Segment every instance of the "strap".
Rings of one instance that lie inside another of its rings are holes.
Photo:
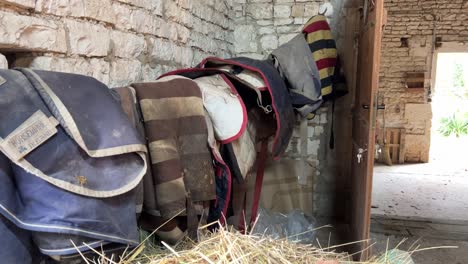
[[[246,198],[247,188],[245,180],[242,184],[237,183],[233,182],[232,208],[235,215],[239,217],[238,222],[238,230],[242,233],[244,233],[246,229],[245,228],[245,214],[246,202]]]
[[[258,157],[257,158],[257,167],[255,187],[254,192],[254,196],[251,210],[251,214],[250,225],[253,225],[257,218],[259,203],[260,200],[264,174],[266,163],[268,147],[268,141],[266,140],[261,143],[261,149]],[[238,228],[241,233],[245,233],[247,231],[245,221],[246,217],[245,215],[247,198],[246,200],[247,189],[245,181],[243,184],[239,184],[237,185],[241,191],[239,192],[240,196],[238,200],[234,196],[233,205],[236,199],[237,200],[236,205],[241,205],[242,210],[238,210],[239,220]]]
[[[187,213],[187,225],[188,237],[194,241],[198,241],[198,219],[196,210],[190,193],[187,196],[187,203],[186,207]]]
[[[261,148],[260,153],[257,160],[257,169],[255,186],[253,203],[251,212],[251,216],[250,225],[252,225],[255,221],[257,217],[258,209],[261,193],[263,182],[265,168],[266,164],[268,147],[268,141],[266,140],[261,143]]]

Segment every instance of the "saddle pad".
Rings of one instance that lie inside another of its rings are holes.
[[[229,143],[239,138],[245,130],[247,123],[247,118],[246,109],[241,97],[240,96],[227,78],[223,75],[216,75],[201,77],[194,80],[200,88],[203,98],[203,104],[209,115],[213,123],[215,138],[224,144]]]
[[[243,57],[227,59],[222,59],[213,57],[209,57],[200,63],[197,67],[204,69],[218,68],[221,65],[230,65],[240,67],[254,72],[261,75],[266,85],[266,90],[262,92],[265,96],[262,95],[263,104],[268,117],[274,117],[276,124],[275,133],[273,143],[271,148],[274,159],[279,159],[280,157],[285,151],[289,143],[292,133],[295,121],[295,116],[289,92],[284,81],[272,63],[266,60],[259,60]],[[246,101],[250,98],[244,98]]]
[[[205,119],[207,127],[208,133],[208,144],[211,150],[212,155],[214,163],[215,172],[216,192],[216,200],[211,202],[210,207],[208,218],[208,222],[212,223],[219,220],[222,225],[226,222],[225,221],[230,203],[231,193],[232,179],[232,175],[228,165],[227,165],[223,159],[219,149],[220,147],[214,136],[214,130],[213,125],[211,119],[205,109]]]
[[[256,157],[257,155],[255,147],[255,125],[249,122],[247,128],[243,134],[236,140],[232,143],[232,147],[239,166],[240,172],[244,180],[253,167],[255,163]]]
[[[241,72],[236,74],[233,66],[231,65],[224,65],[216,68],[233,74],[238,78],[244,81],[250,85],[256,88],[261,90],[266,88],[266,85],[264,81],[261,76],[257,73],[253,71],[246,69],[242,69],[242,71]]]

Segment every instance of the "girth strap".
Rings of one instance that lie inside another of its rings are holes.
[[[261,142],[261,147],[259,155],[257,157],[257,163],[256,180],[254,190],[254,195],[252,203],[251,214],[249,223],[251,228],[255,222],[257,218],[259,204],[263,182],[265,168],[268,155],[268,141],[266,140]],[[243,197],[238,202],[243,208],[239,217],[239,231],[245,233],[247,229],[245,225],[245,215],[247,199],[246,196],[247,192],[246,183],[238,185],[240,190],[239,194]]]

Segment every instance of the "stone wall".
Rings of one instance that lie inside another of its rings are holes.
[[[231,0],[216,1],[212,0],[73,0],[66,1],[53,0],[1,0],[0,5],[0,52],[8,56],[11,66],[27,66],[49,70],[56,70],[91,75],[111,86],[118,86],[141,80],[153,80],[162,73],[176,68],[192,66],[208,55],[227,57],[232,56],[232,20],[229,15],[232,8]]]
[[[379,94],[385,98],[386,110],[386,127],[406,128],[406,162],[428,162],[430,141],[431,117],[430,97],[431,93],[433,50],[443,47],[451,42],[468,42],[468,0],[439,0],[435,1],[421,0],[385,0],[385,6],[388,11],[388,21],[385,27],[382,48],[382,55]],[[407,73],[418,72],[425,73],[424,89],[412,91],[406,88],[406,79]],[[438,47],[434,45],[436,41],[441,43]],[[378,119],[382,124],[382,115]]]

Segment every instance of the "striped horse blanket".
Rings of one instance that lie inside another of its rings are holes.
[[[337,52],[336,43],[333,38],[331,30],[326,18],[324,15],[318,15],[313,17],[307,22],[302,31],[305,35],[306,40],[312,53],[312,56],[316,63],[319,73],[321,85],[321,92],[322,96],[326,96],[332,93],[333,78],[337,61]]]
[[[168,219],[187,209],[187,204],[213,200],[216,198],[213,164],[210,151],[208,147],[208,135],[201,92],[196,83],[189,79],[178,76],[170,76],[151,83],[141,83],[133,84],[140,106],[144,122],[146,138],[147,136],[156,200],[162,217]]]

